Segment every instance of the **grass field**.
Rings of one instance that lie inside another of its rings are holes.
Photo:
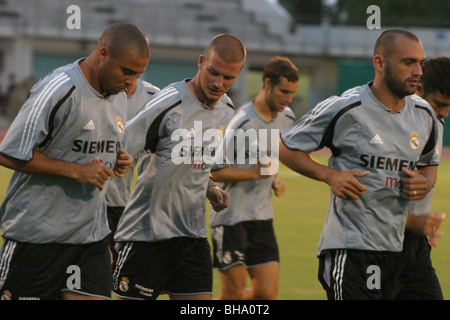
[[[301,176],[282,166],[278,175],[287,183],[287,189],[284,197],[273,199],[275,215],[274,222],[280,249],[281,259],[280,284],[279,300],[317,300],[326,299],[325,293],[317,279],[318,260],[316,256],[316,248],[328,207],[329,195],[329,189],[327,185]],[[446,235],[441,239],[438,247],[432,250],[432,260],[441,283],[445,300],[450,299],[450,222],[445,222],[442,228]],[[450,192],[450,159],[443,159],[440,166],[432,209],[436,211],[446,212],[450,204],[448,193]],[[11,171],[0,166],[0,199],[4,198]],[[219,291],[219,278],[217,272],[214,272],[214,283],[213,293],[216,298]],[[315,158],[322,163],[326,163],[326,155],[316,153]]]

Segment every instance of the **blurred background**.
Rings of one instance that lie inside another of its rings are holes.
[[[369,82],[374,77],[371,59],[373,47],[377,37],[383,30],[393,27],[401,27],[413,31],[421,38],[426,50],[427,57],[438,55],[450,56],[450,1],[392,0],[377,1],[355,0],[0,0],[0,139],[26,98],[33,84],[57,67],[67,64],[90,53],[103,30],[112,23],[119,21],[127,21],[137,24],[149,37],[151,49],[151,60],[143,78],[161,88],[170,83],[194,76],[196,72],[198,58],[212,37],[220,33],[233,33],[242,39],[248,50],[248,60],[245,68],[229,93],[236,106],[240,106],[256,95],[262,87],[261,71],[265,63],[274,55],[288,56],[299,67],[301,74],[300,87],[291,106],[298,118],[320,101],[331,95],[338,94],[351,87]],[[379,29],[369,27],[374,22],[372,12],[367,12],[369,5],[377,5],[380,10]],[[74,22],[76,12],[67,10],[73,4],[79,8],[79,29],[68,28],[69,24]],[[446,129],[444,144],[450,144],[450,130]]]

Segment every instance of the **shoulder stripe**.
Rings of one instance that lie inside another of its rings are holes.
[[[178,91],[174,88],[170,87],[159,91],[157,96],[153,96],[150,100],[150,97],[149,99],[143,107],[138,113],[138,114],[128,121],[127,120],[127,125],[128,125],[133,122],[134,122],[133,119],[137,119],[137,115],[150,109],[154,107],[161,101],[170,97],[173,96],[177,95]]]
[[[159,136],[158,134],[161,122],[165,115],[172,109],[176,107],[181,104],[182,100],[180,100],[167,108],[158,115],[150,126],[148,131],[147,132],[146,139],[145,150],[150,150],[153,154],[156,150],[156,148],[159,141]]]
[[[431,132],[427,142],[422,152],[422,155],[426,154],[430,152],[434,149],[436,140],[435,121],[431,110],[425,107],[426,106],[415,105],[415,108],[426,111],[431,118],[433,123]]]
[[[319,103],[312,111],[310,116],[309,117],[308,122],[312,121],[331,105],[342,100],[349,100],[350,98],[357,97],[360,95],[358,94],[352,90],[351,93],[353,94],[343,97],[333,96]]]
[[[45,139],[37,146],[41,147],[45,145],[52,137],[52,135],[54,128],[54,119],[56,115],[57,112],[61,106],[70,96],[74,90],[76,86],[72,86],[72,88],[67,92],[65,96],[58,101],[58,102],[53,108],[50,115],[49,122],[49,131]]]
[[[19,152],[25,153],[28,148],[32,142],[35,134],[35,130],[41,113],[49,99],[54,93],[57,89],[70,80],[70,78],[66,74],[62,73],[49,82],[49,83],[41,92],[37,98],[35,103],[31,109],[26,122],[19,149]]]
[[[329,147],[331,150],[334,156],[336,157],[340,155],[340,150],[333,146],[332,143],[334,133],[334,129],[337,121],[344,113],[352,109],[361,105],[362,104],[361,100],[351,104],[341,109],[333,118],[328,125],[328,126],[320,143],[319,148],[319,149],[324,147],[325,146]]]
[[[286,117],[294,121],[295,123],[296,119],[294,117],[288,114],[284,114]]]
[[[415,105],[414,104],[415,108],[421,109],[425,111],[429,114],[431,118],[433,118],[432,114],[430,109],[429,109],[424,106],[419,105]]]
[[[242,123],[241,123],[235,128],[236,130],[242,128],[244,125],[245,124],[251,120],[247,119],[244,119],[246,120],[242,121]]]
[[[234,110],[235,109],[233,105],[232,104],[227,102],[226,105],[232,109]]]
[[[235,128],[237,122],[242,121],[248,119],[245,112],[241,107],[234,115],[227,125],[227,129],[230,128]],[[240,127],[241,125],[237,126]]]

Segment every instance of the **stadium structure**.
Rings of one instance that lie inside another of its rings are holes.
[[[101,32],[110,24],[119,21],[129,21],[139,26],[149,37],[151,49],[151,62],[142,78],[160,87],[181,79],[192,77],[196,71],[198,58],[211,38],[220,33],[232,33],[241,38],[248,50],[248,59],[245,68],[229,94],[237,106],[242,105],[261,89],[261,69],[273,54],[288,56],[299,67],[301,74],[300,87],[292,106],[298,118],[320,101],[333,94],[341,94],[345,89],[368,82],[373,76],[371,61],[373,46],[378,35],[389,26],[381,25],[381,29],[370,29],[365,26],[346,26],[332,25],[325,20],[319,25],[294,24],[292,17],[277,1],[271,0],[70,0],[0,0],[0,82],[5,89],[10,74],[14,74],[19,83],[33,75],[37,81],[53,69],[87,55],[92,50]],[[450,55],[450,29],[407,28],[420,36],[426,49],[427,56]],[[69,28],[68,23],[74,12],[67,9],[74,4],[79,8],[79,28]],[[443,139],[450,144],[450,136]],[[360,14],[369,16],[365,11]]]

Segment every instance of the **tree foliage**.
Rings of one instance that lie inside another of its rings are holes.
[[[396,27],[419,27],[450,28],[450,0],[434,0],[430,1],[418,0],[336,0],[335,5],[325,5],[333,1],[307,0],[278,0],[286,9],[291,12],[294,19],[297,23],[306,23],[317,24],[326,20],[335,25],[365,25],[368,17],[367,8],[371,5],[376,5],[380,7],[381,11],[381,22],[383,26]]]

